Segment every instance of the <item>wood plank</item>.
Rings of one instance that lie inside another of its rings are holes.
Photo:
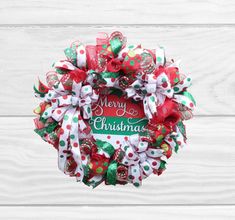
[[[44,81],[46,72],[50,70],[53,62],[65,58],[63,51],[73,40],[80,39],[89,44],[94,43],[97,32],[104,31],[111,32],[116,29],[122,31],[129,38],[128,43],[139,43],[148,48],[153,48],[157,45],[161,45],[166,48],[167,58],[182,59],[182,71],[186,73],[192,73],[193,83],[191,90],[197,101],[197,108],[194,114],[205,115],[215,115],[219,114],[228,115],[234,114],[235,110],[235,102],[230,101],[235,99],[234,89],[235,77],[233,73],[235,68],[235,64],[232,59],[235,52],[235,28],[231,27],[189,27],[185,26],[173,27],[172,26],[162,27],[155,26],[149,27],[131,27],[114,26],[110,27],[104,26],[97,27],[93,26],[85,27],[78,26],[38,27],[33,26],[31,27],[0,27],[0,44],[1,48],[0,53],[0,71],[1,75],[0,100],[1,106],[0,115],[32,115],[32,110],[40,102],[33,96],[33,84],[37,82],[37,75]]]
[[[189,220],[187,219],[196,220],[200,219],[213,220],[222,220],[234,219],[235,215],[234,206],[224,207],[226,206],[215,206],[211,207],[205,206],[206,207],[196,206],[191,207],[186,206],[174,207],[176,206],[150,207],[143,206],[137,207],[105,207],[100,207],[0,207],[0,217],[5,220],[10,220],[14,219],[21,220],[28,220],[35,219],[39,220],[50,219],[62,220],[67,219],[73,220],[78,219],[91,220],[98,219],[109,220],[111,215],[113,220],[118,220],[125,219],[129,218],[137,220],[141,220],[147,217],[153,219],[157,218],[159,220]]]
[[[218,24],[225,23],[234,24],[235,20],[234,14],[235,12],[235,4],[233,0],[213,1],[199,1],[181,0],[175,1],[167,0],[163,1],[157,0],[149,0],[146,2],[139,0],[122,1],[106,0],[98,2],[94,0],[88,1],[89,2],[80,0],[76,1],[69,0],[65,2],[56,0],[50,0],[46,1],[40,0],[27,0],[23,1],[11,0],[2,0],[0,6],[0,24],[71,24],[126,24],[177,24],[181,23],[188,24],[208,24],[214,23]]]
[[[75,181],[76,180],[65,175],[57,169],[57,153],[51,146],[41,140],[33,131],[33,125],[32,118],[0,117],[0,141],[1,145],[0,152],[0,204],[84,204],[129,204],[235,204],[235,150],[231,141],[235,139],[235,117],[198,117],[187,123],[188,139],[188,147],[182,149],[168,161],[167,169],[160,177],[152,175],[144,181],[142,187],[136,188],[131,185],[123,186],[108,186],[102,185],[94,189],[88,187]]]

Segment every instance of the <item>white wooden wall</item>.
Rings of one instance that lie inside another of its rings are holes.
[[[150,219],[235,219],[235,211],[235,72],[235,1],[231,0],[198,1],[192,0],[148,0],[144,1],[136,0],[73,1],[49,0],[0,0],[0,147],[0,219],[80,219],[142,219],[146,217]],[[129,42],[140,43],[151,49],[160,44],[166,48],[167,56],[182,60],[182,69],[192,74],[194,81],[191,91],[195,97],[198,105],[195,118],[187,123],[188,139],[188,148],[182,149],[170,159],[167,169],[161,177],[152,176],[145,180],[142,187],[137,189],[131,186],[100,186],[95,189],[89,188],[62,174],[57,168],[57,153],[33,132],[32,111],[38,102],[33,95],[32,86],[40,75],[42,79],[54,61],[64,57],[63,51],[73,40],[80,39],[87,43],[95,42],[96,33],[100,31],[112,32],[114,30],[120,30],[127,36]]]

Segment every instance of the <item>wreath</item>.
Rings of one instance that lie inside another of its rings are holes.
[[[39,80],[38,86],[34,86],[35,96],[43,100],[33,112],[38,116],[34,119],[35,131],[45,141],[53,145],[58,152],[58,168],[66,174],[94,188],[103,182],[107,185],[125,184],[130,183],[137,187],[141,185],[142,181],[152,173],[159,175],[165,170],[166,160],[175,152],[186,144],[186,133],[183,121],[192,118],[192,112],[195,106],[194,97],[186,90],[191,84],[191,77],[179,72],[178,62],[166,60],[163,47],[159,47],[153,50],[143,48],[141,45],[127,45],[125,37],[120,32],[116,31],[109,35],[105,33],[99,33],[96,39],[96,45],[85,45],[79,41],[73,42],[70,47],[64,50],[66,59],[53,63],[53,71],[49,71],[46,75],[47,85]]]

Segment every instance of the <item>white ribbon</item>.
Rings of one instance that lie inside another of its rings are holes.
[[[74,80],[72,87],[72,95],[68,94],[68,91],[64,90],[62,85],[60,84],[54,90],[50,90],[44,99],[48,102],[52,103],[51,107],[47,108],[45,112],[43,113],[42,118],[46,119],[51,117],[57,121],[62,121],[62,133],[59,138],[58,159],[58,165],[60,170],[67,174],[72,174],[66,170],[67,162],[68,150],[72,151],[72,156],[77,165],[75,172],[71,175],[75,175],[78,181],[82,181],[84,174],[83,168],[82,166],[84,162],[81,159],[81,154],[79,144],[79,132],[81,132],[87,127],[81,116],[81,111],[82,111],[84,119],[88,119],[92,117],[91,104],[98,100],[98,96],[89,84],[82,87],[82,83],[76,83]]]
[[[125,141],[121,148],[125,153],[125,155],[122,161],[123,164],[129,167],[128,173],[129,175],[129,181],[133,183],[136,187],[137,186],[141,185],[143,179],[150,175],[153,171],[154,169],[157,170],[160,166],[160,162],[159,158],[164,155],[163,154],[163,150],[162,149],[158,149],[151,147],[148,146],[148,142],[144,141],[142,141],[140,136],[138,134],[134,134],[129,137],[129,141]]]
[[[146,90],[148,95],[146,95],[143,101],[144,107],[144,112],[148,119],[151,119],[156,112],[157,114],[157,107],[164,103],[166,97],[172,98],[173,94],[174,93],[172,88],[171,87],[170,81],[166,74],[163,72],[157,77],[153,74],[148,74],[147,77],[147,82],[145,85]]]

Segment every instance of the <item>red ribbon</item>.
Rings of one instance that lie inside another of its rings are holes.
[[[80,69],[75,69],[77,70],[70,71],[69,74],[72,80],[73,80],[77,83],[81,82],[85,80],[87,76],[86,72]]]
[[[121,68],[121,62],[119,60],[115,59],[111,59],[107,64],[107,71],[110,72],[118,72]]]
[[[170,84],[173,86],[177,83],[179,82],[179,75],[178,68],[176,67],[164,67],[160,66],[155,72],[154,74],[155,74],[157,78],[161,73],[165,72],[170,81]]]
[[[178,108],[177,104],[170,99],[166,98],[166,99],[163,105],[162,105],[157,108],[157,112],[150,121],[149,123],[150,127],[150,129],[154,131],[156,136],[162,135],[165,136],[170,133],[171,129],[171,127],[173,127],[177,124],[180,119],[180,113],[179,113],[177,108]]]
[[[90,70],[96,70],[98,67],[98,61],[97,57],[96,46],[92,45],[87,45],[86,48],[86,54],[87,64],[87,68]]]

